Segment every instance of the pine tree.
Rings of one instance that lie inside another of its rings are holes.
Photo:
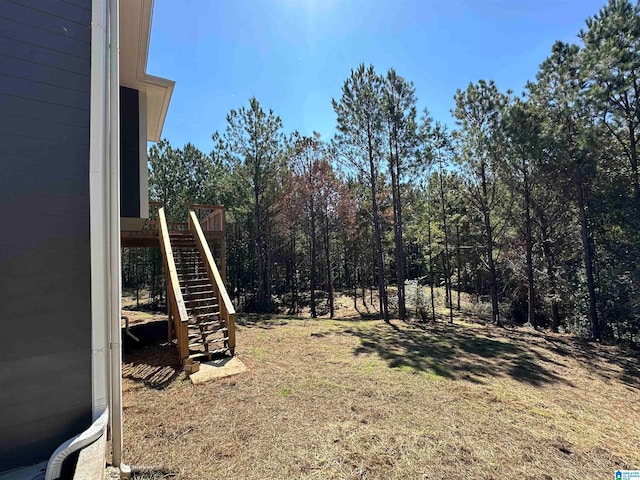
[[[416,103],[415,90],[412,84],[396,74],[395,70],[390,69],[385,77],[383,85],[383,103],[386,131],[388,138],[388,164],[391,180],[393,209],[394,245],[396,280],[398,291],[398,314],[400,319],[404,320],[406,316],[405,283],[406,270],[403,237],[403,219],[402,180],[405,174],[405,168],[408,161],[412,157],[417,146]]]
[[[591,199],[591,185],[596,172],[595,154],[597,151],[594,147],[595,135],[585,93],[585,85],[580,76],[580,50],[578,46],[556,41],[551,54],[541,65],[537,78],[537,82],[528,86],[532,100],[541,111],[541,117],[545,119],[543,126],[549,153],[548,165],[556,174],[556,179],[567,194],[576,202],[581,233],[589,306],[589,316],[593,339],[601,339],[601,329],[598,316],[594,267],[595,255],[592,230]]]
[[[256,98],[252,97],[249,102],[249,106],[230,111],[227,117],[227,126],[219,147],[226,163],[233,172],[237,187],[246,193],[243,198],[251,212],[253,236],[253,259],[257,276],[255,307],[256,311],[266,311],[272,309],[271,292],[271,252],[268,244],[275,214],[275,206],[281,184],[284,168],[284,139],[281,119],[271,110],[265,112]]]
[[[357,176],[369,189],[371,200],[371,215],[374,231],[376,276],[381,317],[388,323],[389,319],[388,304],[385,282],[385,271],[382,242],[382,229],[379,206],[381,162],[383,158],[383,146],[382,123],[384,118],[382,103],[382,81],[372,66],[367,68],[363,64],[353,71],[342,87],[342,96],[339,101],[332,100],[333,108],[337,115],[338,129],[336,140],[343,163],[354,169]]]
[[[495,213],[499,203],[498,174],[499,166],[504,154],[504,143],[501,137],[502,116],[509,101],[509,96],[499,92],[494,82],[487,82],[481,80],[476,84],[470,84],[465,91],[458,90],[455,96],[456,107],[453,113],[460,127],[457,133],[461,149],[461,157],[468,202],[481,214],[486,255],[486,266],[488,271],[492,306],[492,321],[501,326],[498,302],[498,289],[495,251],[497,234]]]

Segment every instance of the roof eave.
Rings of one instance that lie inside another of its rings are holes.
[[[162,131],[175,84],[173,80],[150,75],[146,73],[153,9],[153,0],[129,0],[121,2],[120,17],[120,65],[121,85],[139,90],[146,93],[147,115],[147,140],[156,142],[161,138]]]

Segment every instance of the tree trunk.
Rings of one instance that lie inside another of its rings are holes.
[[[327,263],[326,268],[328,295],[328,302],[329,306],[330,318],[334,318],[334,300],[333,281],[332,268],[330,254],[330,241],[329,230],[328,213],[325,208],[325,224],[324,239],[325,255]]]
[[[557,292],[556,287],[555,268],[554,270],[555,260],[550,244],[552,240],[550,238],[548,223],[547,219],[542,209],[538,209],[538,213],[541,229],[543,254],[544,254],[546,261],[547,274],[549,283],[550,293],[552,297],[552,322],[551,327],[552,331],[557,333],[561,322],[559,312],[559,306],[556,298]]]
[[[493,254],[494,242],[490,215],[486,176],[485,163],[481,162],[481,179],[483,196],[482,201],[482,210],[486,233],[486,237],[485,241],[486,247],[487,261],[489,273],[490,291],[492,306],[492,322],[501,327],[502,326],[499,315],[499,309],[497,291],[497,278]]]
[[[254,184],[254,221],[255,225],[254,246],[257,265],[257,280],[256,303],[256,308],[259,312],[266,308],[266,298],[267,296],[265,278],[266,266],[266,261],[261,230],[259,199],[259,191],[257,185]]]
[[[372,203],[372,212],[374,227],[374,233],[376,252],[377,282],[380,308],[380,314],[385,322],[389,324],[388,304],[385,286],[384,271],[384,265],[381,234],[381,227],[378,207],[377,190],[376,184],[377,180],[377,170],[375,166],[373,154],[373,146],[371,142],[371,133],[369,130],[368,135],[368,146],[369,160]]]
[[[316,236],[316,218],[314,205],[312,204],[309,211],[310,213],[310,302],[311,318],[317,318],[316,303],[316,277],[317,273],[316,271],[317,267]]]
[[[638,164],[637,141],[634,125],[630,124],[629,127],[630,153],[631,166],[632,174],[632,180],[634,187],[634,192],[636,197],[640,197],[640,181],[638,169]]]
[[[583,181],[579,173],[577,184],[579,214],[585,266],[587,281],[587,286],[589,297],[589,312],[592,334],[593,339],[599,340],[601,337],[600,325],[598,320],[597,305],[593,268],[593,257],[592,244],[588,224],[588,216],[586,208],[586,201]]]
[[[353,300],[354,304],[353,305],[355,310],[357,311],[357,276],[355,268],[355,264],[354,266],[353,277]]]
[[[459,223],[456,223],[456,236],[457,270],[457,310],[460,311],[461,309],[461,305],[460,301],[461,295],[461,255],[460,244],[459,227]]]
[[[362,302],[364,307],[367,308],[366,297],[366,285],[365,274],[362,270],[362,267],[360,270],[360,276],[362,295]]]
[[[441,208],[443,224],[443,229],[445,245],[443,263],[444,263],[446,303],[448,303],[450,318],[450,323],[453,323],[453,308],[452,299],[451,276],[451,272],[449,256],[449,244],[447,220],[444,190],[444,185],[441,158],[439,161],[440,166],[439,173],[440,196],[441,202]]]
[[[434,287],[433,259],[432,248],[431,222],[430,212],[428,212],[428,229],[427,227],[428,235],[429,261],[430,287],[431,306],[432,316],[432,320],[435,324],[436,318],[435,310]]]
[[[400,320],[405,320],[406,316],[405,281],[405,269],[402,224],[402,213],[400,183],[399,179],[400,175],[397,141],[395,147],[395,156],[393,153],[392,143],[390,138],[389,153],[389,164],[391,175],[393,212],[394,216],[394,248],[396,272],[396,281],[398,293],[398,313]]]
[[[235,248],[239,242],[239,237],[238,230],[239,226],[237,220],[234,224],[234,254],[232,257],[233,262],[234,278],[234,289],[236,290],[237,300],[237,304],[240,304],[241,300],[240,277],[238,253]],[[246,297],[245,302],[246,304]]]
[[[530,209],[531,195],[528,173],[528,165],[523,158],[524,189],[525,231],[526,255],[526,268],[528,292],[528,322],[534,329],[538,328],[535,311],[534,271],[533,266],[532,253],[533,249],[532,228],[532,222]]]
[[[296,234],[295,227],[292,226],[291,233],[291,270],[290,274],[291,294],[291,308],[292,314],[296,315],[298,312],[297,283],[296,266]]]

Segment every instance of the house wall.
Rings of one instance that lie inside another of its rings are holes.
[[[91,422],[91,332],[89,194],[89,157],[91,0],[0,0],[0,253],[0,472],[45,460],[60,443],[85,429]]]
[[[121,217],[141,218],[140,195],[141,186],[140,163],[139,90],[124,87],[120,87],[120,164],[121,180],[120,184],[121,206]]]

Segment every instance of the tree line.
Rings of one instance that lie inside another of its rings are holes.
[[[281,119],[253,97],[247,105],[228,112],[226,129],[213,133],[214,149],[206,154],[190,143],[178,149],[165,140],[149,148],[150,196],[164,203],[170,220],[185,221],[188,203],[215,203],[227,206],[227,284],[236,304],[249,311],[285,310],[294,315],[307,305],[313,317],[325,312],[333,316],[336,290],[352,296],[355,307],[373,305],[386,322],[392,317],[436,320],[434,300],[417,311],[408,309],[407,286],[410,281],[426,285],[443,287],[450,322],[464,292],[491,303],[490,321],[498,325],[508,320],[556,330],[563,328],[598,339],[634,340],[640,326],[640,267],[635,259],[640,258],[640,180],[638,170],[638,137],[640,133],[640,6],[625,0],[613,0],[587,20],[577,44],[557,42],[521,95],[499,89],[493,81],[479,80],[456,92],[452,112],[455,128],[433,119],[427,110],[418,113],[415,86],[392,69],[382,74],[372,66],[359,65],[343,83],[341,96],[331,101],[337,118],[334,138],[285,133]]]

